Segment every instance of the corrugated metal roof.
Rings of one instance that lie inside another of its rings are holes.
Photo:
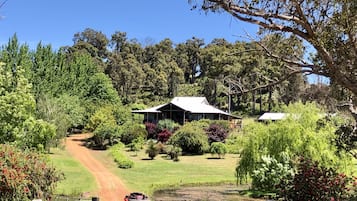
[[[175,97],[169,103],[146,109],[144,110],[136,110],[131,112],[136,113],[161,113],[160,108],[161,108],[169,104],[172,104],[177,106],[184,110],[189,112],[191,113],[195,113],[204,114],[202,113],[211,114],[222,114],[230,116],[233,116],[228,113],[218,109],[208,103],[207,99],[204,97]]]
[[[284,113],[264,113],[263,115],[258,118],[258,120],[280,120],[286,117],[286,114]]]
[[[162,104],[164,105],[161,105],[150,108],[142,110],[135,110],[131,112],[134,113],[160,113],[162,112],[156,109],[163,107],[162,106],[166,105],[167,104]]]
[[[229,115],[228,113],[218,109],[208,103],[207,99],[204,97],[176,97],[172,99],[170,103],[171,103],[181,108],[186,111],[188,111],[192,113],[203,113],[218,114],[222,114]]]

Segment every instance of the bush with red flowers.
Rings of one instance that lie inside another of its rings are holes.
[[[1,200],[30,200],[37,198],[48,199],[51,195],[57,182],[63,179],[63,174],[59,173],[56,169],[47,164],[45,158],[40,155],[33,152],[20,150],[9,145],[0,145],[0,196]]]
[[[286,200],[290,201],[313,200],[333,200],[337,201],[346,200],[350,200],[351,193],[350,188],[355,186],[355,178],[349,177],[342,173],[338,173],[335,169],[321,166],[318,162],[314,162],[309,159],[306,159],[302,157],[299,161],[297,168],[297,172],[294,176],[292,180],[281,180],[281,182],[278,186],[279,191],[280,191],[279,195]]]

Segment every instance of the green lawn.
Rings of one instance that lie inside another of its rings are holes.
[[[83,167],[79,162],[72,158],[70,154],[66,151],[61,149],[51,149],[52,154],[50,156],[51,161],[54,165],[54,166],[65,174],[65,180],[61,181],[58,185],[55,191],[56,194],[71,195],[79,195],[80,193],[93,191],[97,188],[96,184],[95,179],[88,170]]]
[[[120,177],[127,186],[127,187],[133,191],[141,191],[150,194],[157,188],[163,188],[178,185],[206,183],[218,183],[229,182],[231,183],[236,181],[234,175],[237,162],[237,155],[226,155],[224,159],[212,159],[212,155],[186,156],[181,156],[179,162],[175,162],[166,159],[165,155],[159,155],[153,160],[148,160],[147,154],[146,156],[143,149],[136,157],[134,152],[125,152],[135,163],[133,168],[129,169],[120,169],[115,167],[115,164],[109,156],[107,152],[98,152],[95,157],[100,160],[110,168],[111,168],[114,173]]]

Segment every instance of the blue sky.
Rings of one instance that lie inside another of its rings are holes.
[[[26,43],[33,48],[41,41],[45,44],[51,44],[55,49],[61,46],[73,44],[72,38],[75,33],[83,31],[86,28],[91,28],[104,33],[108,38],[116,31],[126,32],[129,39],[137,38],[143,44],[147,41],[158,42],[165,38],[169,38],[176,43],[183,42],[193,37],[193,36],[204,39],[206,44],[215,38],[224,38],[231,42],[238,40],[246,40],[246,32],[253,36],[258,29],[257,26],[237,21],[229,15],[225,13],[216,14],[211,12],[207,14],[202,11],[196,10],[191,10],[191,6],[184,0],[103,0],[99,1],[89,0],[8,0],[4,6],[0,9],[0,15],[2,18],[0,21],[0,44],[4,44],[16,33],[21,43]]]

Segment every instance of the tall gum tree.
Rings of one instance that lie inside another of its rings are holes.
[[[272,57],[285,62],[286,66],[289,70],[289,74],[306,73],[321,75],[328,77],[336,83],[350,90],[356,96],[357,90],[357,1],[345,0],[240,0],[188,0],[193,8],[201,9],[205,11],[220,12],[227,12],[237,19],[249,23],[257,25],[268,33],[281,33],[287,36],[292,35],[297,36],[312,47],[316,52],[315,59],[311,61],[291,58],[276,54],[263,45],[262,48]]]

